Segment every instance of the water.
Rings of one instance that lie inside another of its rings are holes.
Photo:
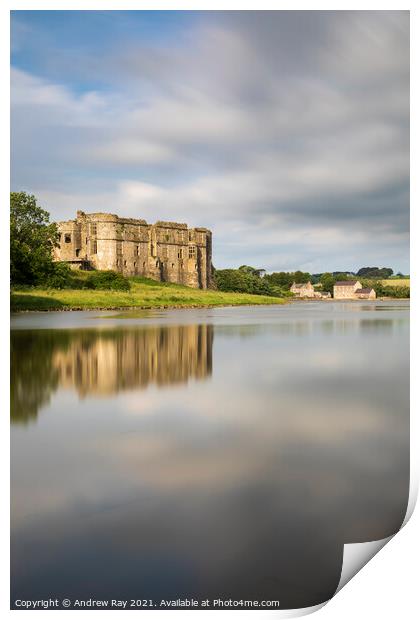
[[[409,304],[400,302],[302,303],[285,306],[189,310],[21,314],[12,318],[12,599],[147,599],[158,605],[163,598],[221,599],[278,601],[279,608],[306,607],[331,598],[340,578],[344,543],[378,540],[398,531],[407,508],[409,475],[409,360],[408,356]]]

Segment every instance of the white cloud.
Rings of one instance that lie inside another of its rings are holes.
[[[308,261],[319,269],[333,268],[344,245],[349,253],[340,259],[354,260],[350,238],[361,261],[386,262],[387,252],[400,257],[407,254],[408,182],[408,17],[402,13],[341,13],[315,17],[316,26],[305,42],[288,35],[287,28],[300,30],[298,17],[287,19],[280,12],[270,17],[258,16],[251,30],[245,16],[230,15],[214,24],[200,26],[174,48],[131,46],[102,61],[104,75],[111,65],[115,73],[107,90],[77,93],[67,86],[14,69],[12,73],[13,149],[13,187],[35,192],[55,217],[71,217],[77,208],[109,210],[153,220],[172,219],[212,227],[219,239],[217,263],[235,260],[251,263],[269,257],[271,269],[284,263],[293,242],[301,246],[293,252],[296,268]],[[242,230],[241,240],[249,239],[249,245],[238,246],[234,230]]]

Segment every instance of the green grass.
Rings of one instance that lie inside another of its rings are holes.
[[[11,295],[11,311],[79,310],[98,309],[141,308],[173,308],[206,307],[237,305],[255,305],[282,304],[286,301],[280,298],[239,293],[228,293],[210,290],[200,290],[174,284],[157,282],[146,278],[135,277],[130,278],[131,290],[126,292],[76,289],[49,290],[36,288],[26,289],[13,289]]]

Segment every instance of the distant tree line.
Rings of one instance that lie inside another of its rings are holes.
[[[357,274],[364,269],[378,269],[376,268],[363,268],[356,274],[352,272],[329,272],[314,274],[300,271],[290,272],[275,272],[268,274],[263,268],[254,268],[245,264],[237,269],[231,269],[215,270],[215,278],[218,289],[222,291],[235,292],[242,292],[280,297],[291,296],[290,288],[293,283],[304,283],[310,281],[321,291],[330,292],[332,296],[335,282],[358,279],[363,286],[373,288],[379,298],[383,296],[405,298],[410,296],[410,287],[395,287],[383,285],[383,281],[393,274],[393,269],[383,268],[377,271],[387,272],[387,277],[380,279],[371,277],[363,277]]]

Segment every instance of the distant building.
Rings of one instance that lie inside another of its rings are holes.
[[[356,295],[358,299],[376,299],[376,293],[374,289],[372,288],[361,288],[356,290]]]
[[[376,293],[374,289],[370,288],[363,288],[360,282],[356,280],[349,280],[347,281],[337,281],[334,286],[334,293],[333,295],[335,299],[376,299]]]
[[[296,295],[294,296],[301,297],[311,298],[315,297],[315,292],[312,283],[309,281],[305,283],[298,283],[293,282],[292,287],[291,285],[290,291]]]

